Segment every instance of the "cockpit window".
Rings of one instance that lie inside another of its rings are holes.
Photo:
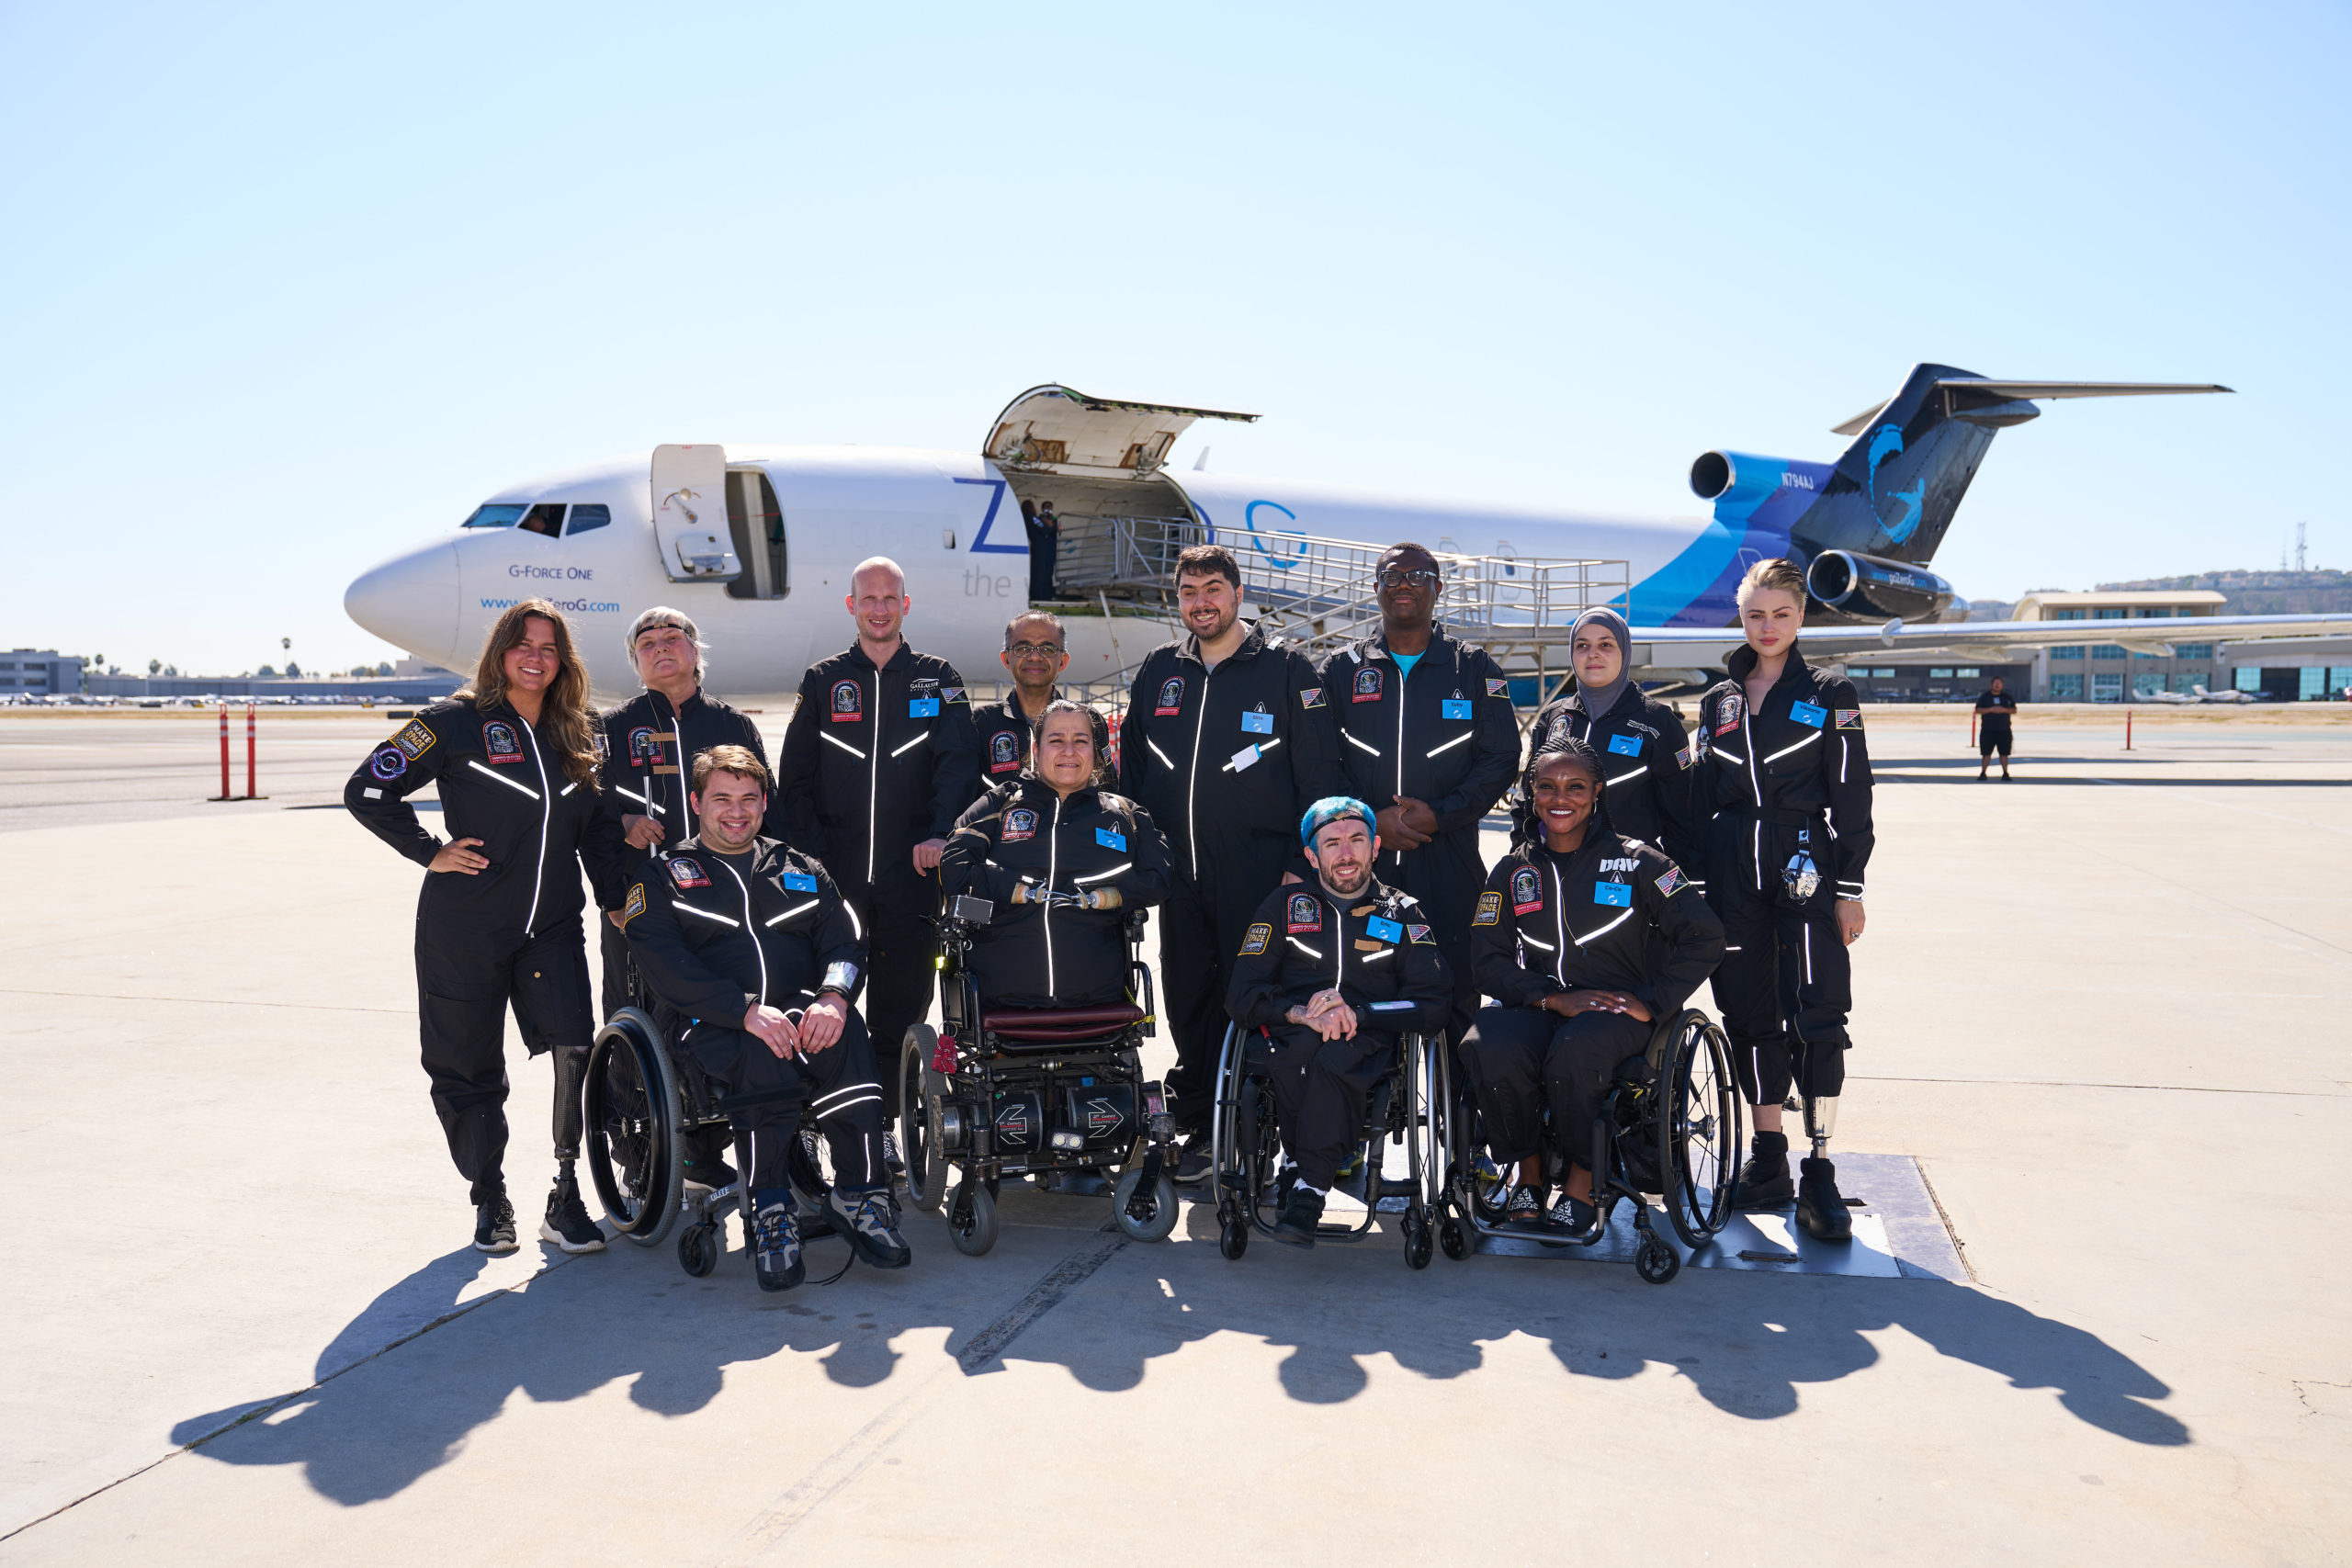
[[[515,525],[528,508],[519,503],[491,503],[479,506],[461,526],[468,528],[503,528]]]
[[[599,503],[581,503],[572,505],[567,536],[578,535],[593,529],[607,526],[611,520],[609,505]]]
[[[517,525],[523,530],[552,537],[560,535],[565,508],[562,503],[540,503],[530,507],[527,513]]]

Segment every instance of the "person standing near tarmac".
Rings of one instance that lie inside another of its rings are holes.
[[[1434,610],[1443,587],[1437,561],[1422,545],[1402,542],[1384,552],[1374,571],[1383,630],[1327,658],[1319,673],[1339,730],[1339,753],[1352,795],[1374,806],[1382,852],[1376,870],[1384,884],[1409,893],[1429,914],[1455,988],[1449,1035],[1458,1044],[1477,1010],[1471,923],[1486,873],[1478,843],[1481,819],[1513,782],[1521,744],[1507,679],[1484,649],[1459,642],[1434,626]]]
[[[1029,546],[1029,598],[1033,601],[1048,601],[1057,597],[1056,584],[1060,524],[1049,501],[1033,513],[1027,502],[1023,502],[1023,522]]]
[[[558,1171],[539,1235],[571,1253],[603,1250],[603,1235],[582,1204],[573,1169],[580,1145],[582,1078],[595,1024],[586,967],[582,862],[603,891],[620,870],[620,829],[600,808],[588,677],[560,612],[536,597],[507,608],[489,634],[469,686],[429,706],[375,750],[346,783],[344,804],[363,825],[428,872],[419,896],[415,941],[422,1058],[453,1162],[469,1183],[478,1250],[503,1254],[517,1250],[515,1223],[503,1172],[507,1127],[503,1015],[510,1009],[530,1054],[554,1053],[553,1143]],[[437,785],[448,842],[424,829],[406,797],[430,783]]]
[[[1032,731],[1047,706],[1060,696],[1055,682],[1069,661],[1062,620],[1051,612],[1031,611],[1016,615],[1005,627],[1005,648],[999,660],[1014,682],[1014,691],[1002,701],[973,707],[982,785],[990,786],[1020,776],[1029,757]],[[1110,754],[1108,721],[1090,707],[1097,760],[1107,761]]]
[[[1308,658],[1240,620],[1240,572],[1232,553],[1220,545],[1202,545],[1182,551],[1174,571],[1179,616],[1190,635],[1152,650],[1139,666],[1122,722],[1119,792],[1142,806],[1170,840],[1176,878],[1160,917],[1162,977],[1178,1060],[1168,1079],[1171,1113],[1188,1142],[1173,1177],[1180,1182],[1199,1181],[1211,1168],[1208,1126],[1234,955],[1257,906],[1285,874],[1302,878],[1309,872],[1295,826],[1308,803],[1346,791],[1323,687]]]
[[[845,603],[857,630],[851,649],[808,670],[784,739],[777,791],[790,843],[821,858],[858,922],[869,950],[869,1021],[878,1056],[893,1062],[907,1032],[928,1014],[934,990],[940,893],[935,873],[947,839],[981,788],[967,691],[959,673],[945,660],[913,651],[901,633],[911,604],[899,567],[877,556],[857,565]],[[894,1132],[885,1131],[886,1157],[894,1171],[900,1168]]]
[[[1851,985],[1847,948],[1864,933],[1864,877],[1874,842],[1871,775],[1858,698],[1850,682],[1808,664],[1798,649],[1805,596],[1802,566],[1770,558],[1751,565],[1736,592],[1746,643],[1727,660],[1728,675],[1700,699],[1693,800],[1709,816],[1706,896],[1725,927],[1725,955],[1712,982],[1740,1085],[1755,1111],[1755,1147],[1740,1176],[1740,1207],[1774,1210],[1795,1199],[1797,1222],[1818,1239],[1846,1241],[1851,1225],[1826,1153],[1843,1080]],[[1781,1113],[1792,1083],[1804,1100],[1811,1152],[1792,1194]]]
[[[681,611],[659,605],[639,615],[629,632],[628,649],[644,692],[605,714],[600,722],[605,743],[601,782],[606,812],[620,825],[628,849],[623,875],[634,876],[650,855],[701,831],[690,782],[694,757],[721,744],[744,747],[766,767],[765,743],[749,716],[703,694],[706,647],[693,620]],[[616,904],[609,909],[601,936],[603,1016],[608,1019],[628,1001],[629,954]]]
[[[1986,779],[1990,760],[1996,750],[2000,756],[2004,782],[2010,780],[2009,761],[2013,745],[2012,720],[2016,711],[2016,701],[2006,694],[2003,677],[1996,676],[1990,679],[1989,689],[1976,699],[1974,707],[1978,715],[1978,742],[1980,753],[1980,783]]]
[[[1577,688],[1540,708],[1531,728],[1530,761],[1579,741],[1600,755],[1610,774],[1605,782],[1610,830],[1658,848],[1680,867],[1696,869],[1702,862],[1690,818],[1690,770],[1693,760],[1685,728],[1675,709],[1642,693],[1629,679],[1630,631],[1618,612],[1600,606],[1585,611],[1573,624],[1571,655]]]

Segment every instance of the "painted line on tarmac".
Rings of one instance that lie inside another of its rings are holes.
[[[2286,1090],[2211,1086],[2169,1085],[2080,1080],[2046,1080],[1848,1074],[1847,1077],[1860,1081],[1904,1082],[1988,1087],[2014,1087],[2057,1088],[2244,1095],[2262,1097],[2352,1099],[2352,1094],[2311,1090]]]
[[[375,1008],[336,1004],[311,1004],[258,1000],[249,998],[231,999],[182,997],[162,997],[33,989],[0,987],[0,995],[17,995],[175,1004],[214,1005],[226,1007],[286,1009],[308,1010],[356,1011],[405,1015],[414,1012],[413,1008]]]
[[[1071,1255],[1043,1277],[1012,1309],[975,1335],[957,1354],[957,1365],[967,1374],[974,1374],[999,1357],[1026,1327],[1053,1308],[1128,1244],[1127,1236],[1112,1229],[1091,1248]]]
[[[2277,814],[2227,801],[2211,800],[2200,797],[2179,797],[2195,804],[2233,810],[2301,827],[2313,828],[2340,834],[2352,834],[2352,829],[2341,826]],[[2156,786],[2095,776],[2090,776],[2090,782],[2113,787],[2136,788],[2149,788]]]

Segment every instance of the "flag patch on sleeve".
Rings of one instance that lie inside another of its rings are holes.
[[[1657,886],[1661,895],[1670,897],[1688,883],[1679,867],[1670,866],[1665,874],[1657,879]]]
[[[1860,709],[1840,709],[1836,711],[1835,727],[1840,730],[1858,730],[1862,728]]]
[[[1507,697],[1509,694],[1509,683],[1506,678],[1487,678],[1485,683],[1487,696]]]
[[[1325,706],[1325,696],[1323,689],[1319,686],[1300,688],[1299,695],[1303,709],[1317,709]]]

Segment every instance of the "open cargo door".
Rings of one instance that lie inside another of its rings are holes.
[[[1177,437],[1197,418],[1255,422],[1255,414],[1091,397],[1055,383],[1028,389],[1014,399],[993,423],[983,455],[1005,468],[1051,472],[1082,478],[1148,477],[1158,471]]]
[[[739,575],[741,567],[729,541],[726,496],[727,459],[722,446],[664,444],[654,448],[650,471],[652,517],[662,563],[670,581],[729,581]]]

